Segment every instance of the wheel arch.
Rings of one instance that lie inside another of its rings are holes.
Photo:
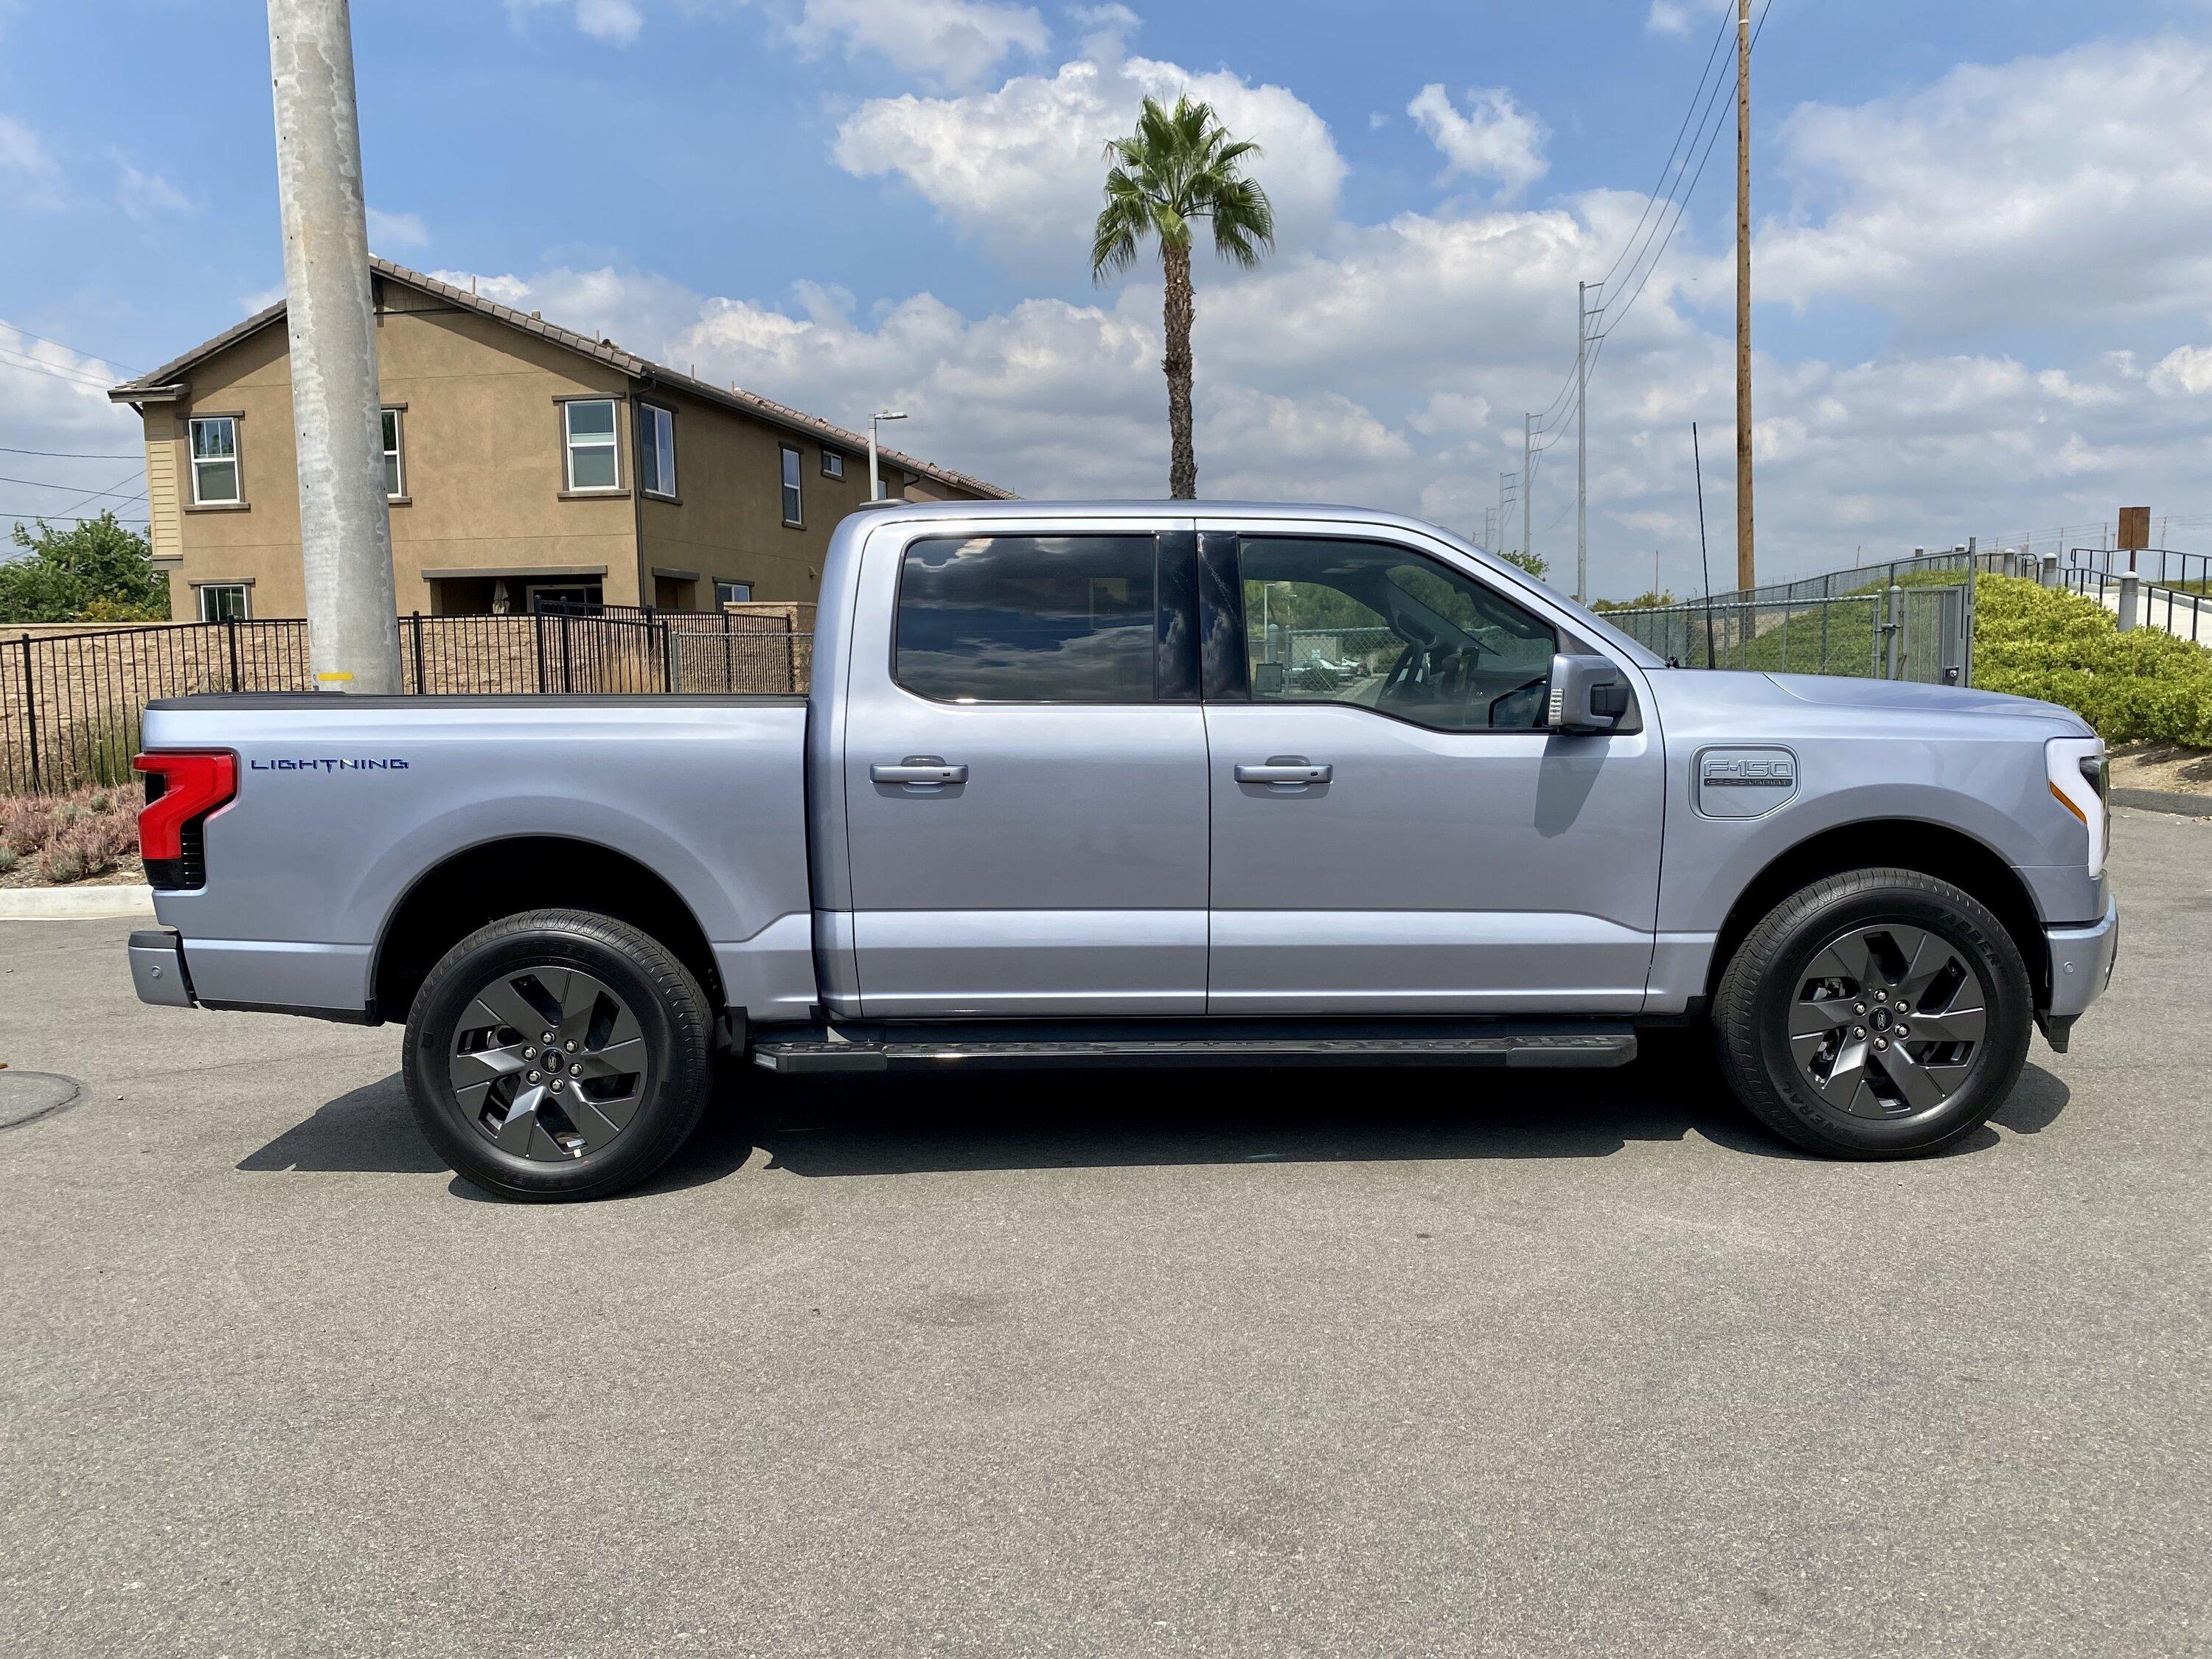
[[[2027,968],[2039,1007],[2047,1006],[2051,988],[2048,941],[2030,891],[2018,873],[1987,844],[1951,826],[1919,820],[1860,821],[1829,828],[1797,843],[1774,857],[1738,895],[1717,936],[1705,983],[1708,1006],[1729,963],[1748,933],[1778,902],[1814,881],[1856,869],[1889,867],[1910,870],[1954,884],[1990,909],[2010,935]],[[1896,851],[1877,858],[1868,855],[1869,844],[1891,846]]]
[[[390,912],[375,945],[370,975],[373,1014],[379,1019],[404,1020],[428,970],[457,943],[491,921],[522,911],[551,908],[586,909],[637,926],[675,954],[720,1008],[723,1000],[719,975],[706,932],[690,906],[666,879],[629,854],[579,837],[540,835],[496,838],[456,851],[416,878]]]

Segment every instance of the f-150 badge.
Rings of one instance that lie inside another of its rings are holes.
[[[1795,755],[1784,747],[1719,747],[1701,751],[1696,759],[1695,806],[1702,815],[1715,818],[1742,819],[1763,816],[1791,800],[1797,791],[1797,765]]]

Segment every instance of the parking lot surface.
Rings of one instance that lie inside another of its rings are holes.
[[[779,1082],[757,1073],[660,1182],[624,1200],[556,1208],[489,1203],[438,1165],[405,1112],[395,1030],[143,1007],[131,1000],[120,921],[0,924],[0,1061],[80,1081],[75,1101],[0,1132],[0,1650],[11,1653],[1443,1654],[2175,1654],[2212,1646],[2211,1253],[2212,823],[2122,812],[2114,856],[2126,922],[2117,981],[2063,1057],[2042,1046],[1993,1126],[1937,1161],[1855,1166],[1798,1158],[1747,1124],[1688,1044],[1599,1079],[1335,1069]]]

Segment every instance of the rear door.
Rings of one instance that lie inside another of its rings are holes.
[[[1200,1014],[1206,1001],[1208,811],[1205,730],[1195,660],[1195,556],[1190,520],[1103,520],[1089,529],[1031,534],[986,520],[970,532],[924,524],[912,538],[871,537],[855,613],[843,754],[854,953],[861,1012],[869,1018],[1145,1016]]]
[[[1632,1012],[1641,1006],[1653,949],[1664,779],[1657,730],[1568,738],[1540,728],[1550,657],[1563,644],[1559,624],[1442,545],[1413,536],[1322,524],[1200,522],[1212,817],[1211,1013]]]

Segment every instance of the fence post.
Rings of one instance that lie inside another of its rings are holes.
[[[2140,578],[2134,569],[2119,575],[2118,613],[2118,629],[2121,632],[2133,631],[2140,623]]]
[[[1888,612],[1887,655],[1887,678],[1894,681],[1899,678],[1904,616],[1904,589],[1893,580],[1888,591]]]
[[[27,634],[20,637],[29,756],[29,773],[32,793],[42,793],[37,715],[37,686],[33,676],[32,642],[30,636]]]
[[[415,689],[417,696],[425,695],[425,672],[422,623],[421,613],[416,611],[410,613],[410,627],[415,666]]]
[[[572,663],[570,620],[568,611],[563,610],[557,616],[563,694],[573,693],[573,666]]]
[[[1828,661],[1828,642],[1829,613],[1832,607],[1826,593],[1827,584],[1824,579],[1822,598],[1820,603],[1820,657],[1817,672],[1826,675]]]
[[[538,694],[542,696],[547,692],[547,669],[544,633],[544,611],[533,609],[532,616]]]
[[[243,689],[239,650],[238,630],[238,619],[234,616],[225,619],[232,692],[238,692]]]

